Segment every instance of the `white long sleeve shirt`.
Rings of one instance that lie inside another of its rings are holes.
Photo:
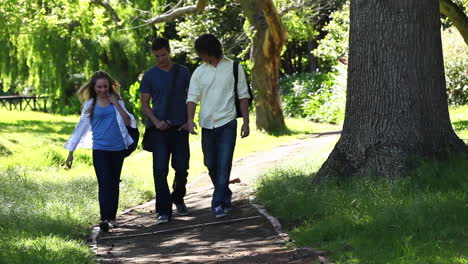
[[[79,122],[77,124],[73,133],[66,143],[64,147],[70,151],[73,151],[78,148],[85,148],[92,149],[93,145],[93,140],[91,128],[91,121],[90,117],[88,113],[88,109],[92,106],[93,99],[89,99],[84,103]],[[126,147],[127,147],[133,143],[133,140],[129,134],[126,127],[125,123],[123,119],[120,115],[118,111],[114,111],[116,112],[116,119]],[[126,109],[123,100],[118,100],[120,106],[126,111],[129,116],[131,120],[130,125],[132,128],[136,128],[136,121],[133,115],[129,113]]]
[[[234,100],[234,88],[233,61],[224,56],[216,66],[206,63],[204,63],[195,70],[191,78],[188,93],[187,102],[192,102],[196,104],[200,101],[199,121],[201,127],[211,129],[222,126],[236,118],[236,112]],[[250,98],[247,85],[245,74],[241,64],[239,64],[238,79],[237,87],[239,99]]]

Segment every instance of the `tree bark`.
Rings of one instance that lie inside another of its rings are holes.
[[[251,59],[254,63],[252,71],[252,87],[255,92],[256,122],[257,129],[264,130],[268,132],[283,131],[286,129],[280,98],[279,86],[280,60],[282,47],[284,46],[287,35],[285,27],[282,25],[281,20],[272,0],[240,0],[243,11],[250,23],[256,30],[253,41],[252,48]]]
[[[440,12],[451,20],[462,36],[466,44],[468,45],[468,16],[464,13],[462,9],[450,0],[440,0]]]
[[[332,152],[315,177],[318,182],[326,178],[333,177],[343,178],[352,176],[375,175],[393,178],[403,175],[410,166],[413,159],[419,157],[438,156],[453,152],[468,153],[468,148],[456,135],[451,125],[449,116],[444,73],[440,31],[439,0],[394,0],[390,1],[378,0],[351,0],[350,31],[350,43],[346,109],[342,135]]]

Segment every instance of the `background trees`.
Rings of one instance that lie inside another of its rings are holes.
[[[283,109],[287,109],[286,114],[303,116],[315,120],[339,122],[339,107],[329,107],[338,98],[344,97],[344,89],[341,84],[346,76],[347,42],[347,8],[341,9],[345,0],[278,0],[272,1],[192,0],[180,1],[172,0],[134,1],[130,2],[93,0],[54,1],[48,0],[0,0],[0,83],[2,92],[17,93],[27,90],[33,93],[51,96],[50,111],[67,114],[79,112],[79,105],[74,94],[78,86],[95,70],[99,68],[108,71],[120,80],[124,97],[137,106],[138,76],[153,63],[149,48],[150,39],[159,34],[172,39],[173,53],[177,60],[194,69],[199,63],[192,50],[193,42],[197,35],[209,31],[221,37],[227,56],[243,62],[251,77],[256,96],[257,127],[267,131],[284,130]],[[456,79],[464,65],[460,61],[450,72],[450,89],[457,102],[463,102],[464,87],[463,80]],[[457,10],[464,10],[466,3],[453,1]],[[288,78],[283,87],[277,83],[280,77]]]

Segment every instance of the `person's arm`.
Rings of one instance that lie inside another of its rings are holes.
[[[86,128],[89,124],[89,114],[88,112],[89,108],[92,104],[92,100],[88,100],[84,105],[82,111],[80,115],[80,118],[76,126],[74,131],[66,143],[65,146],[66,149],[69,150],[69,153],[65,163],[66,167],[70,169],[72,166],[73,160],[74,158],[73,153],[80,141],[86,131]]]
[[[197,127],[194,121],[194,118],[196,110],[197,105],[193,102],[189,101],[187,103],[187,129],[189,133],[193,134],[197,134],[197,132],[195,130]]]
[[[166,130],[171,127],[164,121],[158,119],[154,114],[149,104],[151,98],[151,94],[142,92],[141,95],[141,100],[142,110],[145,116],[150,119],[150,120],[158,130],[162,130],[160,131]]]
[[[131,119],[130,117],[120,104],[119,104],[117,95],[113,94],[110,94],[109,97],[110,102],[111,102],[119,113],[123,120],[126,126],[129,126],[131,121]]]
[[[198,67],[194,72],[190,79],[190,82],[187,97],[187,129],[189,133],[193,134],[197,134],[196,130],[197,126],[194,121],[194,118],[196,110],[197,104],[200,100],[200,95],[201,91],[200,87],[201,87],[198,77],[200,74],[200,67]]]
[[[250,132],[249,125],[249,105],[248,101],[250,97],[250,96],[248,92],[248,88],[245,73],[241,64],[238,64],[238,83],[237,87],[238,91],[238,96],[240,104],[240,109],[243,120],[243,124],[241,128],[241,138],[245,138],[245,137],[249,136]]]
[[[181,68],[185,71],[184,78],[184,90],[185,98],[187,99],[189,89],[190,81],[191,76],[190,73],[187,68],[183,67]],[[187,121],[177,130],[180,131],[184,131],[182,130],[188,131],[188,128]]]
[[[241,138],[245,138],[245,137],[249,136],[250,132],[249,125],[249,106],[247,97],[242,99],[240,99],[240,109],[242,116],[243,120],[243,124],[241,128]]]

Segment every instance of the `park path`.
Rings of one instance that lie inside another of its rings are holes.
[[[312,263],[315,259],[322,263],[326,263],[322,253],[312,249],[292,249],[287,247],[288,235],[281,232],[281,225],[262,208],[254,204],[253,197],[254,191],[253,186],[257,177],[269,169],[300,159],[306,155],[327,156],[331,146],[338,138],[338,133],[315,134],[280,146],[272,150],[257,152],[235,161],[232,170],[231,179],[239,178],[241,182],[230,186],[233,192],[233,211],[226,217],[218,219],[214,217],[210,209],[210,203],[213,190],[208,174],[203,174],[190,183],[185,201],[192,213],[188,216],[174,215],[172,221],[163,225],[155,225],[154,200],[124,212],[117,219],[120,226],[108,233],[102,234],[94,233],[92,246],[99,263],[208,263],[235,264],[260,263]]]

